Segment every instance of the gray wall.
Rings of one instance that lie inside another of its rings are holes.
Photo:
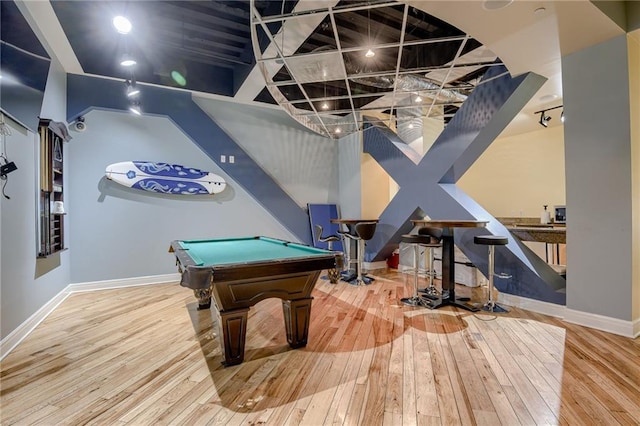
[[[0,318],[2,339],[30,317],[69,284],[70,264],[70,251],[65,251],[44,259],[37,259],[37,221],[36,202],[40,185],[37,179],[37,160],[38,138],[35,134],[10,121],[12,134],[6,138],[8,159],[15,162],[19,169],[9,175],[6,192],[10,199],[2,198],[0,202],[1,217],[1,260],[0,299],[1,307]],[[58,121],[65,121],[65,75],[57,64],[51,67],[40,116]],[[69,148],[66,143],[64,149]]]
[[[66,205],[71,225],[71,283],[157,275],[176,272],[174,259],[167,251],[171,240],[249,235],[265,235],[290,240],[297,239],[267,212],[166,118],[154,117],[136,117],[127,113],[95,110],[86,115],[87,131],[74,134],[68,152],[71,201]],[[337,198],[336,143],[289,125],[292,121],[284,112],[255,107],[240,106],[221,101],[199,100],[200,105],[303,207],[308,203],[335,202]],[[109,164],[128,160],[160,161],[187,165],[216,173],[224,177],[228,184],[224,192],[212,197],[164,196],[126,188],[104,178],[105,167]]]
[[[340,182],[339,205],[338,213],[344,218],[359,218],[362,212],[361,197],[362,186],[361,177],[362,133],[358,132],[344,137],[338,141],[339,147],[338,173]]]
[[[283,187],[289,196],[295,200],[297,204],[304,207],[308,203],[338,203],[338,177],[337,173],[338,151],[338,142],[314,133],[305,128],[278,107],[260,107],[206,99],[196,98],[196,103],[239,145],[269,174]]]
[[[567,219],[567,308],[629,321],[632,317],[632,187],[629,82],[626,35],[562,58],[565,124],[565,157]]]

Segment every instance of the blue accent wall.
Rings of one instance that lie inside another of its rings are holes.
[[[509,234],[505,227],[455,185],[460,178],[504,129],[545,82],[545,78],[531,73],[512,78],[503,66],[490,69],[484,77],[485,82],[476,88],[418,164],[414,164],[398,147],[402,142],[392,131],[382,125],[369,125],[364,133],[364,151],[372,156],[399,185],[400,190],[381,214],[376,236],[367,246],[369,260],[382,260],[388,257],[397,246],[401,235],[410,231],[413,227],[411,220],[428,215],[431,219],[490,220],[488,227],[455,231],[455,243],[472,262],[487,276],[487,247],[474,245],[473,240],[474,235],[487,234],[510,236],[509,246],[496,249],[496,271],[511,275],[510,279],[497,279],[495,285],[502,292],[559,304],[565,304],[565,280],[551,269],[545,262]]]

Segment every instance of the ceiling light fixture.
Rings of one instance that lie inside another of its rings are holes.
[[[415,102],[420,103],[422,102],[422,99],[419,94],[417,96],[416,94]]]
[[[126,67],[131,67],[136,66],[137,62],[132,56],[128,54],[124,54],[120,62],[120,65]]]
[[[485,10],[498,10],[506,7],[510,5],[515,0],[484,0],[482,6]]]
[[[123,34],[127,34],[131,31],[132,27],[131,23],[126,17],[122,16],[117,16],[115,17],[114,17],[112,22],[118,33]]]
[[[330,109],[329,108],[329,106],[325,99],[321,105],[321,109],[326,110]],[[326,81],[324,84],[324,98],[326,99],[327,94],[326,93]],[[323,70],[323,75],[326,79],[326,71]]]
[[[558,106],[537,111],[533,114],[540,114],[539,124],[546,128],[547,128],[549,122],[552,118],[546,113],[549,111],[564,107],[562,106],[564,105],[560,105]],[[561,121],[564,122],[564,117],[563,112],[562,110],[561,117]]]
[[[126,94],[128,98],[132,98],[136,97],[140,94],[140,90],[137,85],[135,81],[135,79],[130,80],[132,81],[126,80]]]
[[[370,9],[367,9],[367,13],[368,17],[367,16],[368,36],[368,42],[369,46],[371,46],[370,27]],[[367,58],[371,58],[375,56],[375,53],[370,47],[365,54],[366,59]]]
[[[129,107],[129,111],[136,115],[141,115],[141,108],[140,103],[141,102],[133,100],[135,101],[131,101]]]
[[[546,113],[542,111],[539,122],[544,128],[548,127],[548,123],[551,119],[551,117],[546,115]]]

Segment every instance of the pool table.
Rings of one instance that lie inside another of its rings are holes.
[[[182,275],[180,284],[193,290],[201,309],[209,308],[212,299],[217,312],[217,322],[225,366],[243,363],[248,312],[250,307],[267,298],[282,298],[287,340],[292,348],[304,347],[307,342],[312,297],[311,293],[323,269],[340,271],[343,261],[341,253],[267,237],[259,236],[235,238],[172,241],[169,251],[175,254],[178,270]]]

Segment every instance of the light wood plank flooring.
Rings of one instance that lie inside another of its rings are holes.
[[[333,285],[321,278],[315,289],[308,347],[291,351],[286,342],[280,300],[265,300],[250,310],[245,363],[224,369],[210,311],[198,311],[192,292],[175,284],[148,286],[72,294],[1,363],[0,413],[2,425],[195,425],[214,424],[237,425],[456,425],[640,424],[640,342],[517,309],[500,316],[468,312],[449,307],[435,311],[401,305],[398,300],[411,292],[410,276],[392,271],[375,271],[376,281],[370,286]],[[461,286],[457,295],[471,294],[473,290]],[[474,296],[485,289],[473,289]]]

